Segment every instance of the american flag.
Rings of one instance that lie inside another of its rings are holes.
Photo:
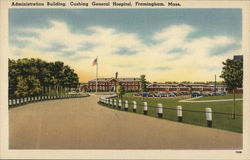
[[[97,63],[97,59],[96,57],[92,64],[92,66],[95,66]]]

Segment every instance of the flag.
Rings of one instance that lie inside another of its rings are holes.
[[[97,63],[97,58],[93,61],[92,66],[95,66]]]

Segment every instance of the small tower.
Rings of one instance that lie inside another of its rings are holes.
[[[118,72],[115,73],[115,77],[117,80],[118,76]]]

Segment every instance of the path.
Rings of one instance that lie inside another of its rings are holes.
[[[201,96],[192,98],[181,100],[178,102],[193,103],[203,103],[216,102],[220,102],[233,101],[233,99],[224,99],[210,100],[196,100],[194,99],[198,99],[202,97],[203,96]],[[239,99],[234,99],[237,101],[244,100],[241,98]]]
[[[123,112],[111,109],[101,106],[96,103],[98,98],[97,96],[91,96],[86,98],[82,98],[58,100],[29,104],[25,106],[14,108],[9,110],[10,134],[10,148],[13,149],[240,149],[242,145],[242,134],[215,129],[179,123],[132,113]]]

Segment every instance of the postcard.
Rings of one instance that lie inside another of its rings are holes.
[[[248,1],[157,1],[145,0],[118,1],[114,0],[106,1],[94,1],[90,0],[72,1],[15,0],[11,1],[3,0],[1,4],[1,50],[0,54],[1,68],[1,107],[0,158],[7,159],[158,159],[250,159],[249,118],[250,109],[249,102],[250,91],[249,86],[249,55],[250,51],[249,40],[250,13]]]

